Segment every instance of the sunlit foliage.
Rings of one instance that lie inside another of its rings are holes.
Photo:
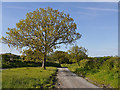
[[[77,26],[74,21],[73,18],[71,18],[69,14],[65,14],[64,12],[60,12],[57,10],[53,10],[53,9],[49,7],[47,8],[40,8],[35,10],[35,11],[27,13],[25,19],[21,19],[17,24],[16,22],[16,28],[8,28],[9,32],[6,32],[8,36],[4,37],[2,37],[2,41],[10,46],[13,46],[19,48],[24,48],[22,47],[29,49],[33,51],[37,50],[38,51],[42,53],[44,57],[43,62],[43,66],[45,69],[46,56],[47,54],[57,48],[58,44],[62,44],[62,43],[66,44],[70,44],[73,43],[82,36],[80,34],[76,32]]]
[[[74,61],[78,63],[79,66],[79,61],[86,58],[87,56],[86,52],[87,54],[87,49],[83,48],[85,47],[74,46],[70,49],[72,50],[67,51],[70,53],[70,57],[68,57],[74,60],[76,60]]]

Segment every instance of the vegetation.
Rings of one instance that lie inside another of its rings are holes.
[[[9,46],[13,46],[19,48],[27,48],[27,50],[33,52],[37,51],[39,53],[39,57],[41,54],[43,57],[43,61],[42,68],[43,66],[45,70],[45,66],[47,54],[57,48],[59,44],[71,44],[75,41],[81,37],[81,35],[80,34],[76,32],[77,27],[73,19],[74,18],[71,18],[69,14],[65,14],[64,12],[60,12],[57,10],[53,10],[53,9],[48,7],[47,9],[41,8],[38,9],[32,12],[26,14],[26,19],[23,19],[16,23],[16,28],[8,28],[9,32],[5,32],[9,35],[5,37],[2,37],[2,42],[9,45]]]
[[[51,61],[56,61],[60,63],[60,64],[65,63],[69,63],[67,64],[72,63],[76,63],[74,62],[78,63],[79,66],[79,62],[80,60],[88,58],[87,54],[85,53],[87,53],[87,49],[86,49],[83,47],[73,46],[71,49],[66,52],[64,51],[57,51],[53,52],[49,55],[47,59],[49,59]]]
[[[37,50],[32,51],[31,49],[27,50],[24,50],[22,53],[21,58],[25,61],[31,61],[38,62],[42,62],[43,58],[43,54]]]
[[[79,61],[80,63],[80,60],[87,58],[87,54],[85,53],[87,53],[87,49],[86,49],[83,47],[74,46],[70,49],[72,50],[69,50],[70,55],[70,59],[76,60],[74,61],[78,63],[78,65],[80,65]]]
[[[52,58],[49,58],[55,61],[59,62],[59,64],[64,63],[69,63],[69,56],[68,52],[60,51],[56,51],[50,55],[51,56],[48,56]]]
[[[19,61],[20,57],[21,56],[9,53],[5,53],[7,54],[2,54],[0,55],[2,58],[2,62],[9,61],[17,60],[18,59]]]
[[[24,67],[24,68],[8,69],[2,71],[2,88],[54,88],[55,86],[55,74],[57,69],[54,67],[47,67],[47,70],[45,70],[40,67]]]
[[[37,67],[42,66],[42,61],[41,63],[38,59],[38,61],[34,60],[27,60],[26,62],[26,58],[24,61],[24,59],[20,59],[20,58],[20,56],[15,55],[14,57],[14,54],[11,54],[7,53],[5,54],[0,55],[2,56],[2,68],[12,68],[25,67]],[[58,63],[47,61],[47,62],[46,66],[57,67],[61,67],[59,63]],[[12,60],[9,58],[12,57]],[[17,58],[15,57],[19,57],[19,58]],[[11,55],[12,55],[12,56],[11,57]]]
[[[86,59],[80,60],[80,67],[77,62],[75,63],[69,64],[67,63],[70,63],[69,59],[71,58],[67,52],[60,51],[56,51],[47,57],[48,61],[47,60],[46,66],[51,66],[53,67],[48,67],[47,69],[56,67],[60,67],[60,64],[64,67],[68,67],[71,71],[79,75],[80,76],[89,78],[89,80],[93,80],[95,82],[99,83],[100,85],[105,84],[105,86],[110,87],[117,88],[118,86],[118,73],[120,65],[118,63],[118,57],[103,57],[95,58],[89,57]],[[7,79],[3,79],[3,80],[5,87],[11,87],[15,86],[13,85],[12,84],[16,82],[19,82],[19,84],[21,84],[21,80],[23,80],[21,75],[25,76],[22,74],[20,75],[20,79],[18,78],[13,78],[12,76],[10,77],[9,75],[17,75],[24,72],[24,69],[28,75],[32,73],[32,69],[35,69],[35,67],[37,68],[36,70],[39,68],[40,72],[39,74],[42,75],[46,74],[50,70],[46,70],[46,72],[44,72],[42,71],[43,69],[39,67],[37,67],[42,65],[42,62],[39,61],[39,62],[33,59],[33,61],[29,60],[27,61],[23,59],[20,59],[20,56],[14,55],[9,53],[7,54],[2,54],[3,60],[2,64],[3,68],[16,68],[16,69],[14,69],[2,70],[5,72],[2,72],[8,74]],[[49,84],[46,86],[46,82],[45,84],[38,84],[38,86],[34,85],[36,86],[32,86],[32,84],[31,82],[31,87],[38,87],[40,88],[45,87],[54,87]],[[5,83],[8,78],[8,80],[12,77],[15,81],[11,84]],[[26,84],[22,86],[27,88],[27,87],[31,88],[27,84],[29,84],[29,81],[25,81]],[[61,64],[55,63],[56,62],[58,58],[59,58],[60,63]],[[17,68],[15,67],[24,67],[23,69],[21,68]],[[31,71],[29,72],[30,69],[27,69],[31,67]],[[41,71],[44,73],[44,74],[41,74]],[[26,76],[24,77],[28,78],[28,76]],[[33,72],[36,73],[37,73],[37,71]],[[51,58],[53,61],[50,60]],[[12,58],[12,59],[9,58],[13,57]],[[13,77],[18,77],[16,76],[15,76]],[[34,80],[39,80],[37,79],[36,79]],[[18,84],[16,85],[20,86]],[[15,71],[17,72],[12,72]],[[3,75],[5,76],[4,73]],[[67,59],[68,61],[66,61]],[[20,80],[17,80],[18,79]]]
[[[120,65],[118,63],[118,57],[102,57],[98,58],[94,58],[84,59],[80,61],[80,66],[76,64],[78,63],[70,64],[62,64],[63,67],[67,67],[73,72],[79,75],[79,76],[86,77],[102,85],[102,84],[106,84],[104,85],[108,87],[118,88],[118,73]]]
[[[87,49],[83,48],[85,47],[74,46],[67,52],[61,51],[57,51],[53,52],[53,50],[61,46],[58,45],[61,44],[72,44],[81,37],[81,34],[77,33],[76,28],[77,30],[77,26],[74,21],[73,18],[71,18],[69,14],[65,14],[64,12],[60,12],[57,10],[53,10],[53,9],[49,7],[47,8],[40,8],[32,12],[27,13],[25,19],[21,19],[17,24],[16,22],[16,28],[8,28],[9,31],[5,33],[9,36],[3,37],[2,38],[2,42],[6,44],[8,44],[9,47],[12,46],[18,49],[19,48],[24,49],[22,52],[22,56],[18,56],[10,53],[4,54],[1,55],[2,59],[2,68],[17,68],[15,69],[11,69],[3,70],[3,84],[3,88],[53,88],[54,86],[54,80],[56,71],[56,67],[60,67],[61,63],[63,67],[67,67],[72,71],[83,77],[87,77],[98,83],[103,84],[117,88],[118,86],[118,70],[120,66],[118,63],[118,57],[106,57],[96,58],[88,57],[86,53],[87,53]],[[43,69],[37,66],[41,66],[45,69]],[[46,71],[46,66],[49,66]],[[62,64],[65,63],[67,64]],[[18,68],[21,67],[23,68]]]
[[[42,66],[42,56],[43,58],[42,54],[40,57],[39,54],[37,51],[33,51],[35,52],[29,50],[25,50],[23,53],[25,53],[21,56],[12,54],[11,53],[1,54],[2,58],[2,68],[9,68],[24,67],[35,67]],[[61,67],[60,64],[65,63],[71,63],[78,62],[74,60],[75,59],[70,57],[74,57],[73,54],[67,52],[61,51],[56,51],[48,55],[47,56],[46,66],[59,67]],[[85,54],[83,57],[80,53],[79,56],[80,60],[84,58],[86,58],[87,55]],[[72,58],[73,60],[71,60]],[[81,52],[82,54],[82,51]]]

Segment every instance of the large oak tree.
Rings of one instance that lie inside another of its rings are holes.
[[[60,12],[57,10],[51,9],[53,8],[47,7],[49,8],[40,8],[32,12],[27,13],[25,19],[21,19],[17,24],[16,22],[16,27],[14,28],[8,28],[9,31],[5,33],[9,34],[5,37],[2,37],[2,39],[3,43],[7,43],[9,46],[13,46],[19,48],[25,48],[25,47],[33,51],[36,50],[37,50],[42,53],[44,57],[42,66],[45,70],[45,66],[46,58],[47,54],[52,51],[52,50],[57,48],[58,44],[70,44],[75,42],[73,41],[75,41],[81,37],[81,34],[77,33],[76,31],[77,27],[73,19],[74,18],[71,18],[69,14],[65,14],[64,12]]]

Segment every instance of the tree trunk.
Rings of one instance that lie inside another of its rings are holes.
[[[46,55],[44,55],[44,59],[42,64],[42,68],[46,69],[45,65],[46,61]]]
[[[80,66],[80,62],[81,61],[77,60],[78,66]]]

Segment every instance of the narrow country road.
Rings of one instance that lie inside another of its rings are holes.
[[[58,81],[58,85],[59,83],[58,88],[100,88],[92,84],[83,78],[78,76],[75,74],[71,72],[70,72],[68,68],[58,68],[58,76],[57,74]]]

